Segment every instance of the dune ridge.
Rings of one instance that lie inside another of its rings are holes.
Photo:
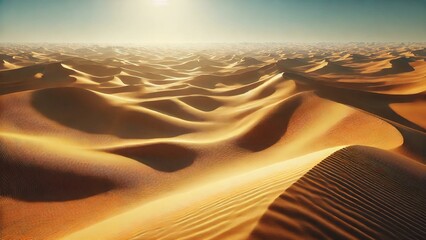
[[[300,238],[379,238],[420,239],[424,234],[424,189],[426,131],[425,127],[426,67],[423,43],[272,44],[214,44],[210,46],[126,46],[59,44],[0,44],[0,239],[271,239],[275,237]]]
[[[377,149],[358,146],[354,146],[338,151],[322,161],[289,188],[269,206],[268,210],[259,222],[249,239],[326,239],[330,238],[337,239],[422,239],[426,232],[426,214],[425,190],[422,186],[426,183],[425,166],[406,158]]]

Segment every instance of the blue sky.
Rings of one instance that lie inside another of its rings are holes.
[[[0,42],[78,42],[101,43],[146,43],[169,42],[339,42],[362,41],[407,42],[411,41],[426,42],[426,0],[0,0]]]

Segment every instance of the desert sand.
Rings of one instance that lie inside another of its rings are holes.
[[[2,44],[0,50],[0,239],[303,239],[423,239],[426,231],[426,44],[349,43],[345,44],[223,44],[184,46],[125,46],[58,44]]]

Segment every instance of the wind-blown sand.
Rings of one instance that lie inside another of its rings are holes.
[[[425,44],[279,45],[244,44],[162,48],[158,47],[128,47],[68,45],[1,45],[0,52],[0,239],[305,239],[350,238],[422,239],[426,234],[425,186],[426,182],[426,71]]]

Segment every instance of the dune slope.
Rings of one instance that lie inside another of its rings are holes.
[[[122,46],[66,44],[0,44],[0,239],[233,239],[286,237],[291,238],[420,238],[424,232],[424,183],[426,156],[426,68],[424,43],[362,43],[324,44],[215,44],[207,46]]]
[[[425,166],[409,159],[374,148],[355,146],[338,151],[325,159],[301,178],[272,203],[252,233],[250,239],[413,239],[422,239],[426,233],[426,192],[423,186],[426,184]]]

